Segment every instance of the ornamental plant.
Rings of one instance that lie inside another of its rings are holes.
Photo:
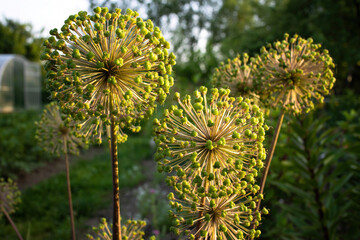
[[[4,215],[10,223],[16,234],[19,240],[23,240],[22,236],[10,216],[10,214],[15,212],[15,206],[21,202],[20,196],[21,194],[16,184],[13,180],[9,179],[6,182],[2,177],[0,180],[0,218]]]
[[[175,57],[173,53],[169,53],[170,44],[164,38],[159,28],[154,26],[151,20],[144,21],[139,17],[137,12],[129,9],[123,15],[118,8],[112,14],[105,8],[98,7],[94,9],[94,15],[90,15],[83,11],[69,17],[60,31],[56,29],[50,31],[51,36],[44,43],[45,49],[42,55],[42,59],[47,61],[45,68],[47,72],[48,86],[53,98],[59,102],[62,111],[72,119],[78,122],[85,137],[94,137],[100,143],[105,130],[108,139],[111,155],[113,174],[113,201],[114,205],[113,228],[114,239],[121,239],[119,187],[117,144],[126,141],[127,136],[122,130],[127,129],[137,133],[140,129],[140,121],[152,115],[157,104],[164,102],[171,86],[173,85],[173,78],[169,76],[172,72],[172,67],[175,63]]]
[[[171,207],[177,211],[172,213],[175,233],[184,233],[191,239],[236,239],[248,236],[252,238],[260,235],[260,231],[252,231],[248,228],[253,221],[258,226],[260,219],[260,211],[253,212],[257,201],[263,196],[258,194],[259,186],[254,182],[259,170],[263,165],[263,161],[266,156],[262,143],[265,135],[264,117],[258,106],[251,104],[249,99],[229,97],[230,90],[213,88],[207,97],[207,87],[202,87],[195,91],[193,101],[189,94],[181,99],[179,93],[174,93],[177,104],[164,111],[164,117],[160,120],[155,118],[154,123],[155,141],[158,146],[156,156],[159,171],[171,172],[175,170],[176,174],[167,178],[168,184],[173,187],[178,197],[171,193],[169,197]]]
[[[285,113],[296,115],[303,114],[313,109],[317,101],[321,103],[324,101],[324,96],[328,95],[334,84],[335,80],[332,70],[334,64],[327,50],[321,50],[321,45],[313,43],[311,38],[306,40],[295,34],[291,39],[286,33],[283,41],[278,41],[261,49],[261,54],[250,60],[253,66],[248,73],[253,82],[254,88],[251,90],[258,96],[266,108],[280,108],[280,114],[270,147],[266,158],[264,171],[262,175],[259,193],[263,194],[266,180]],[[219,67],[214,76],[216,82],[220,82],[224,84],[233,81],[235,73],[243,73],[238,76],[245,76],[245,66],[237,65],[233,64],[223,65]],[[256,211],[260,209],[261,198],[257,203]],[[237,58],[230,62],[240,62]],[[232,82],[228,87],[233,87]],[[252,229],[256,228],[253,224]],[[239,92],[240,95],[244,93]]]
[[[36,122],[37,128],[36,134],[36,138],[44,150],[57,156],[64,155],[65,159],[66,174],[67,182],[67,188],[69,208],[70,219],[71,223],[71,235],[73,240],[75,240],[76,236],[74,216],[72,202],[71,186],[69,165],[68,154],[79,154],[79,147],[85,147],[86,143],[85,139],[79,134],[77,130],[76,125],[70,118],[63,119],[65,115],[61,114],[59,107],[54,101],[46,106],[39,122]]]
[[[327,96],[335,83],[335,79],[331,69],[334,68],[334,64],[327,50],[321,50],[321,44],[315,44],[311,38],[306,40],[296,35],[289,39],[289,35],[285,34],[283,42],[278,41],[273,44],[261,49],[261,55],[256,57],[254,61],[257,66],[257,83],[259,94],[267,107],[279,107],[285,112],[297,114],[308,112],[314,108],[316,100],[322,103],[326,94]]]
[[[289,35],[285,33],[283,42],[278,41],[273,44],[261,49],[261,55],[256,57],[254,61],[258,66],[257,79],[258,92],[261,100],[267,107],[279,107],[281,111],[269,150],[265,164],[265,169],[261,181],[260,193],[263,193],[267,176],[275,149],[285,113],[296,115],[303,114],[314,109],[316,101],[323,102],[324,96],[329,94],[335,82],[332,70],[335,66],[327,50],[321,50],[321,44],[314,44],[311,38],[306,40],[296,35],[289,39]],[[261,201],[259,201],[257,208],[259,210]]]
[[[143,229],[146,225],[146,221],[136,220],[127,220],[125,224],[122,226],[122,230],[123,238],[121,239],[130,240],[143,240],[143,236],[145,235]],[[102,218],[101,221],[100,225],[97,227],[93,227],[94,235],[94,236],[90,234],[87,234],[87,238],[91,240],[96,240],[94,239],[103,240],[113,240],[112,235],[111,228],[105,218]],[[153,237],[149,238],[153,240]]]
[[[217,87],[227,87],[230,89],[233,96],[240,96],[253,99],[257,99],[259,98],[255,91],[255,77],[253,73],[255,65],[250,61],[249,63],[249,57],[246,53],[241,56],[240,54],[232,60],[228,59],[227,62],[221,62],[219,67],[215,69],[212,81],[213,85]]]

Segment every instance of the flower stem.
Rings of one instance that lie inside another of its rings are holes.
[[[112,117],[111,124],[111,135],[110,144],[111,156],[112,164],[113,186],[113,240],[120,240],[122,239],[121,234],[121,228],[120,207],[119,185],[119,178],[118,159],[117,140],[116,135],[115,122],[113,118]]]
[[[259,194],[263,194],[264,190],[265,184],[270,167],[271,162],[274,154],[275,148],[277,144],[278,138],[281,128],[285,113],[283,112],[285,111],[281,111],[275,130],[270,147],[265,163],[265,168],[262,176],[261,183],[260,187]],[[258,212],[260,208],[261,203],[261,199],[259,199],[259,201],[257,202],[256,211],[254,212]]]
[[[12,227],[16,233],[19,239],[19,240],[23,240],[23,239],[20,233],[15,224],[12,220],[10,216],[7,212],[5,208],[2,206],[1,205],[1,209],[4,214],[10,223]]]
[[[72,240],[76,240],[76,235],[74,218],[72,202],[71,185],[70,176],[69,163],[67,149],[67,140],[65,135],[64,137],[64,142],[63,140],[64,145],[65,159],[66,170],[67,186],[68,197],[69,209],[71,225],[72,236]]]

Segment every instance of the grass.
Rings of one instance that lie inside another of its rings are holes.
[[[60,240],[69,239],[70,233],[70,220],[68,214],[68,206],[66,188],[66,178],[65,173],[61,173],[26,190],[22,195],[22,202],[18,208],[17,212],[12,216],[24,237],[28,231],[30,237],[26,240]],[[112,184],[111,171],[111,166],[108,151],[99,155],[90,160],[88,159],[81,159],[71,166],[72,193],[77,229],[85,230],[84,221],[89,218],[98,210],[108,207],[111,203]],[[151,151],[148,138],[143,138],[139,137],[130,137],[126,143],[119,145],[119,154],[120,188],[136,186],[143,178],[140,162],[151,155]],[[16,239],[12,229],[4,217],[0,221],[0,239]]]

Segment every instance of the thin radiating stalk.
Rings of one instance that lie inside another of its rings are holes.
[[[71,187],[70,175],[69,164],[67,149],[67,143],[66,136],[64,136],[64,146],[66,171],[67,183],[67,188],[68,196],[69,208],[71,224],[72,238],[72,240],[76,240],[76,235],[74,218],[72,202]]]
[[[284,117],[285,112],[283,111],[282,110],[278,119],[277,125],[275,129],[271,144],[266,160],[265,164],[265,168],[262,176],[261,183],[260,187],[259,194],[263,194],[265,186],[265,184],[272,159],[274,154],[275,148],[277,144],[278,138],[281,128]],[[261,199],[259,199],[259,200],[257,203],[256,210],[255,212],[259,211],[261,203]],[[253,228],[255,227],[254,225]]]
[[[200,239],[200,231],[202,220],[200,220],[199,222],[198,220],[197,229],[196,240]],[[204,209],[206,198],[206,196],[202,197],[201,201],[201,205],[202,209]],[[203,217],[204,213],[203,211],[199,211],[199,219],[201,219]],[[207,189],[208,187],[208,181],[206,178],[205,181],[204,188]]]
[[[4,214],[10,223],[12,227],[16,233],[19,239],[19,240],[23,240],[23,239],[20,233],[15,224],[12,220],[10,216],[7,212],[4,207],[1,207],[1,209]]]

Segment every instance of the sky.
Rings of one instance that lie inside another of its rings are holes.
[[[78,12],[82,10],[89,11],[89,0],[0,0],[0,21],[3,22],[5,18],[17,21],[24,24],[29,22],[32,26],[32,33],[36,36],[42,36],[44,37],[49,36],[49,30],[56,28],[60,29],[64,23],[64,20],[68,18],[69,16]],[[44,29],[42,33],[41,32],[42,29]]]

